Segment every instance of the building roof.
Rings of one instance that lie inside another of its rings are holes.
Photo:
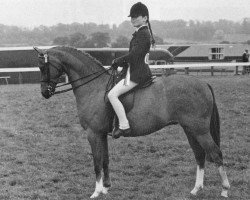
[[[193,45],[189,45],[189,47],[184,49],[183,51],[179,53],[176,57],[208,57],[211,52],[211,48],[223,48],[224,50],[224,56],[241,56],[246,48],[250,50],[250,45],[244,44],[191,44]],[[169,49],[172,45],[162,45],[158,47]],[[184,46],[186,47],[187,45],[175,45],[178,49],[178,46],[180,47],[180,48]]]

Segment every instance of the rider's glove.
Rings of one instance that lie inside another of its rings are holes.
[[[119,66],[117,63],[113,62],[112,63],[111,68],[115,70],[117,70],[117,69]]]

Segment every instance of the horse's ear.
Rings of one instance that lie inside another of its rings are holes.
[[[35,47],[33,47],[35,51],[37,51],[38,54],[43,54],[42,50],[41,50],[37,47],[33,46]]]
[[[44,57],[44,53],[43,50],[40,49],[36,47],[33,47],[34,49],[38,54],[38,55],[39,58],[43,58]]]

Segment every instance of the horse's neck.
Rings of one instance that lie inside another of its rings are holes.
[[[102,73],[105,69],[101,69],[103,68],[95,63],[92,64],[94,65],[88,64],[90,65],[81,62],[80,60],[74,60],[73,64],[68,62],[68,59],[65,59],[64,64],[65,62],[67,66],[65,71],[68,76],[70,82],[72,82],[73,80],[72,87],[73,87],[78,87],[75,91],[74,92],[76,96],[94,96],[89,94],[91,94],[100,92],[105,91],[105,87],[107,82],[108,82],[109,75],[105,73],[95,79],[93,78],[99,75],[98,74]],[[73,82],[78,79],[80,79],[79,81]],[[85,84],[79,87],[78,88],[80,84]],[[95,74],[92,74],[96,72],[100,72]],[[86,78],[81,79],[82,77],[86,77]],[[85,76],[91,75],[88,77]]]

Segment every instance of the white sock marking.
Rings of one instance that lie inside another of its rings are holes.
[[[99,182],[96,182],[95,190],[93,194],[92,194],[90,198],[95,198],[99,196],[101,194],[99,193],[107,194],[108,192],[108,188],[104,187],[103,184],[103,179],[101,178]]]
[[[223,168],[223,166],[220,166],[219,168],[219,172],[222,180],[222,184],[223,190],[222,188],[221,196],[226,197],[228,197],[228,190],[230,187],[230,186],[226,173]]]
[[[204,169],[200,169],[200,168],[201,167],[197,166],[196,176],[196,180],[194,189],[191,191],[191,194],[196,195],[199,190],[203,189],[204,175]]]

